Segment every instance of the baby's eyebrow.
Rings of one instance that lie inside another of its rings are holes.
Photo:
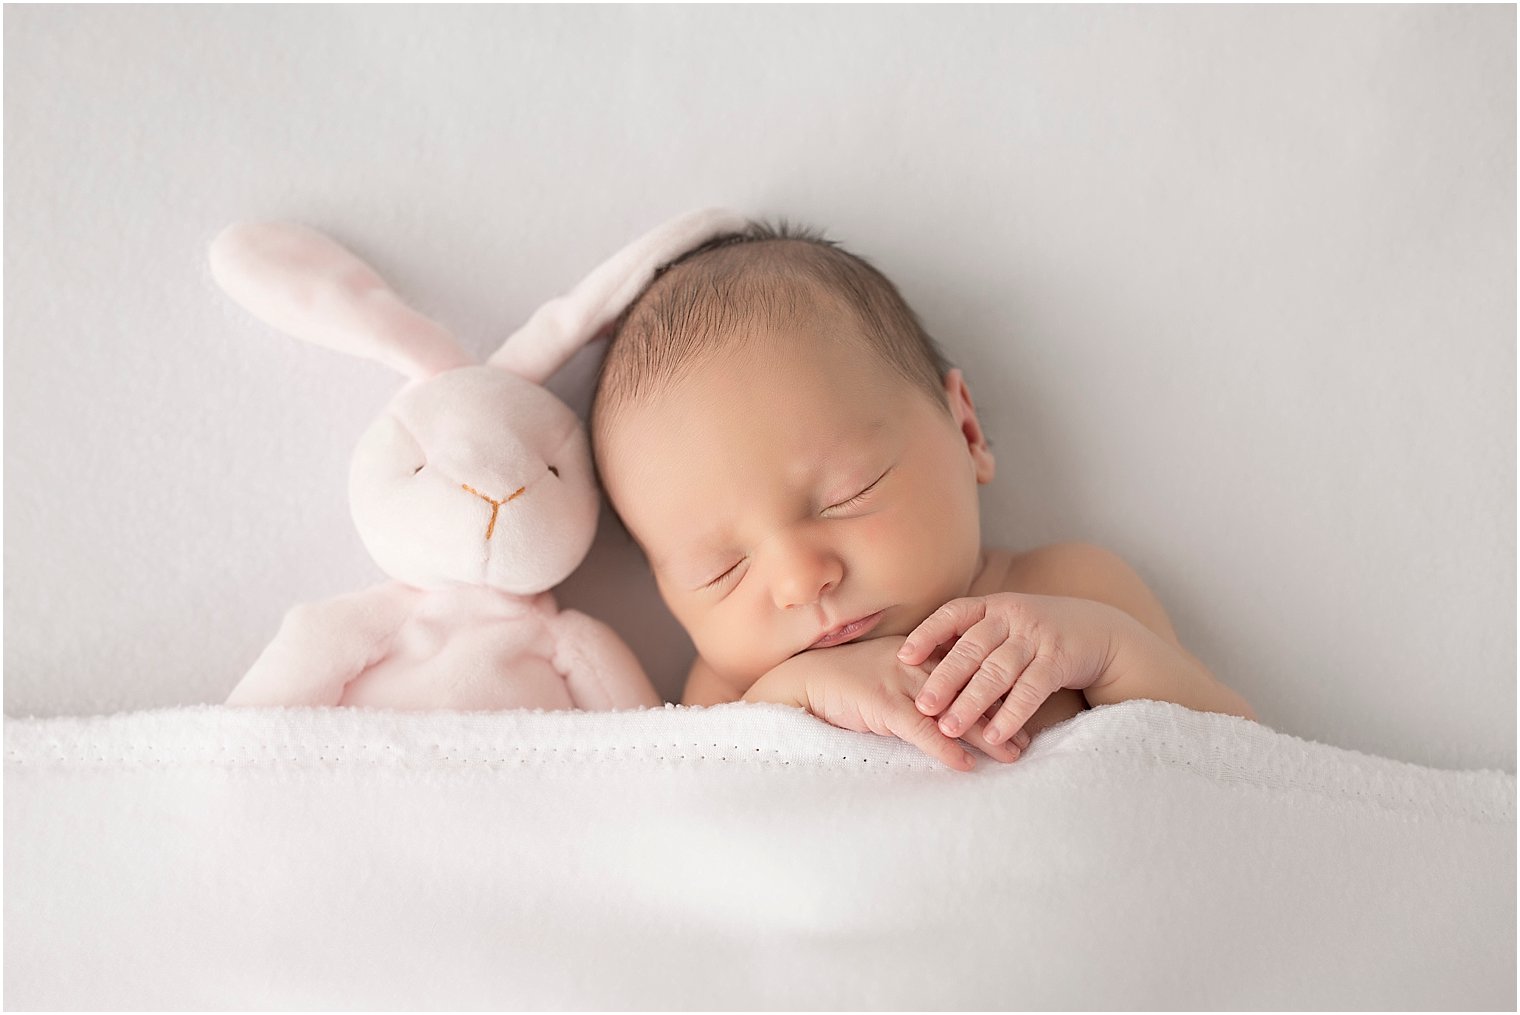
[[[646,553],[651,569],[659,573],[668,574],[676,563],[687,565],[694,569],[698,563],[711,559],[715,562],[722,552],[717,543],[710,541],[695,543],[687,543],[670,555],[654,556]]]

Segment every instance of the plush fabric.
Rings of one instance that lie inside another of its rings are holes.
[[[489,589],[463,587],[428,593],[393,582],[323,602],[298,606],[288,613],[278,633],[228,698],[228,704],[240,706],[352,706],[418,710],[451,709],[462,711],[523,708],[618,709],[656,706],[659,701],[632,652],[604,623],[573,610],[560,611],[549,592],[533,597],[508,596]]]
[[[1022,761],[955,774],[897,740],[838,731],[795,709],[749,704],[618,712],[397,713],[349,709],[232,709],[211,706],[83,719],[5,720],[5,1001],[8,1008],[824,1008],[988,1009],[1053,1008],[1513,1009],[1515,1002],[1515,777],[1494,771],[1437,771],[1299,740],[1251,723],[1149,701],[1095,709],[1038,737]]]
[[[227,699],[237,705],[367,705],[392,708],[633,707],[661,701],[643,669],[610,628],[578,614],[558,623],[553,598],[542,595],[572,573],[585,557],[597,532],[599,496],[584,429],[573,411],[540,384],[624,309],[661,266],[711,236],[743,223],[736,213],[710,209],[679,216],[645,233],[593,271],[571,292],[546,304],[483,365],[476,365],[445,329],[410,308],[366,262],[316,230],[293,223],[243,222],[228,227],[211,243],[211,273],[228,295],[254,315],[297,338],[388,365],[411,379],[360,440],[351,462],[349,487],[354,523],[373,558],[396,581],[291,611],[275,637]]]

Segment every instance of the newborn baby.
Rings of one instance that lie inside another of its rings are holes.
[[[704,705],[743,699],[796,705],[841,728],[900,737],[956,769],[974,767],[961,739],[1001,762],[1015,760],[1034,733],[1091,705],[1145,697],[1254,719],[1250,706],[1181,646],[1160,603],[1123,560],[1095,546],[1067,542],[1020,553],[982,546],[977,488],[994,478],[995,462],[961,370],[951,368],[892,284],[866,262],[813,235],[754,225],[703,245],[664,268],[620,320],[597,383],[590,424],[597,467],[612,506],[649,561],[661,595],[698,650],[681,703]]]

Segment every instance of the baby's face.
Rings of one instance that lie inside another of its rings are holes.
[[[992,479],[993,465],[959,370],[946,375],[949,411],[861,345],[829,337],[850,324],[835,318],[750,342],[701,362],[695,369],[622,412],[603,435],[602,474],[609,497],[649,560],[664,600],[708,664],[738,692],[794,654],[862,638],[907,634],[944,602],[967,593],[981,558],[977,486]]]

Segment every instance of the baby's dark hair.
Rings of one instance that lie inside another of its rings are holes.
[[[657,270],[652,281],[615,322],[612,341],[597,376],[590,427],[594,444],[606,418],[672,380],[707,354],[741,339],[746,326],[794,324],[832,299],[852,315],[865,342],[890,365],[940,405],[948,405],[942,383],[950,364],[894,285],[870,263],[814,231],[780,220],[775,226],[755,220],[740,230],[715,237]]]

